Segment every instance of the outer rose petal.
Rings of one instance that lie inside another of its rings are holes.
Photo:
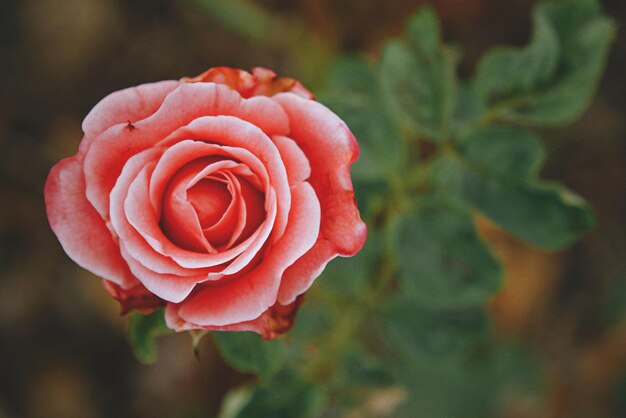
[[[46,204],[47,216],[51,227],[68,256],[82,267],[101,277],[111,281],[124,288],[132,287],[137,283],[121,256],[118,248],[104,222],[85,197],[85,187],[81,160],[77,157],[69,157],[56,164],[51,170],[47,179],[44,192]]]
[[[145,118],[154,113],[160,106],[165,96],[177,87],[180,83],[176,81],[171,80],[154,83],[149,83],[121,90],[110,94],[100,101],[87,115],[83,121],[82,126],[83,131],[86,135],[80,145],[81,152],[86,150],[94,137],[111,126],[121,123],[131,123]]]
[[[285,306],[277,303],[267,310],[257,318],[252,320],[224,326],[210,326],[200,327],[196,325],[188,323],[178,316],[176,306],[169,304],[166,309],[165,314],[165,319],[168,327],[177,331],[197,329],[204,329],[218,331],[250,331],[258,333],[265,339],[273,339],[277,338],[292,328],[294,324],[297,312],[303,300],[304,295],[300,295],[293,303]]]
[[[257,83],[253,90],[252,95],[261,95],[272,96],[281,92],[290,92],[306,99],[313,99],[315,96],[298,81],[291,78],[279,77],[272,71],[266,68],[260,67],[254,67],[252,70],[253,75],[257,78]]]
[[[289,116],[291,130],[290,135],[304,152],[308,159],[312,170],[309,180],[318,195],[322,209],[322,225],[321,236],[328,239],[336,245],[338,254],[347,256],[355,254],[363,246],[366,236],[366,225],[362,222],[356,204],[349,171],[351,163],[358,159],[359,151],[355,138],[342,120],[327,108],[319,103],[301,98],[293,94],[284,93],[273,96]]]
[[[260,67],[254,67],[251,74],[243,70],[226,67],[214,67],[195,77],[186,77],[181,81],[188,82],[213,82],[226,85],[240,93],[245,98],[256,96],[270,96],[282,92],[291,92],[307,99],[312,99],[315,97],[298,81],[291,78],[279,77],[272,71],[266,68]]]
[[[276,135],[272,137],[272,140],[278,149],[286,169],[289,182],[289,184],[292,184],[307,180],[311,174],[311,168],[308,160],[303,152],[291,138]]]
[[[133,310],[137,310],[142,313],[145,314],[152,312],[153,310],[165,305],[165,301],[160,299],[149,291],[139,283],[135,286],[129,289],[123,289],[117,285],[104,279],[103,284],[106,290],[120,303],[121,311],[121,316]]]
[[[316,102],[305,100],[292,94],[280,94],[273,97],[283,108],[290,118],[291,126],[290,137],[294,139],[309,160],[312,171],[309,181],[313,186],[319,198],[322,212],[320,238],[311,250],[286,270],[279,293],[278,300],[283,305],[293,302],[297,296],[307,290],[329,261],[337,255],[348,256],[353,255],[361,249],[366,239],[366,225],[362,222],[356,204],[349,171],[350,164],[357,159],[359,151],[356,141],[344,122],[324,106]]]
[[[133,259],[122,247],[122,252],[131,270],[141,282],[146,289],[157,297],[166,301],[176,303],[182,301],[193,289],[197,283],[208,280],[208,274],[184,277],[168,274],[155,273],[144,266],[139,262]]]
[[[319,229],[320,209],[315,193],[308,183],[300,183],[292,187],[293,203],[288,225],[284,235],[268,251],[260,265],[249,273],[231,282],[220,285],[206,286],[178,305],[177,313],[181,320],[203,327],[224,326],[256,319],[271,306],[275,304],[281,277],[285,269],[312,247],[317,238]]]

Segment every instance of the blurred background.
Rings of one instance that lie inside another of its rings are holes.
[[[246,69],[264,65],[285,76],[299,79],[314,92],[324,87],[325,72],[332,57],[344,51],[376,56],[384,39],[400,34],[408,16],[426,2],[405,0],[255,0],[252,7],[220,7],[228,1],[140,0],[2,0],[0,7],[0,269],[0,417],[84,418],[107,417],[214,417],[227,390],[247,379],[223,364],[209,340],[201,345],[198,360],[191,351],[189,335],[174,335],[160,341],[158,363],[146,367],[134,360],[117,303],[104,292],[99,281],[70,261],[48,227],[43,202],[43,187],[49,168],[61,158],[74,154],[81,138],[80,121],[101,98],[112,91],[150,81],[194,76],[211,67],[223,65]],[[541,401],[531,401],[524,414],[506,416],[570,417],[574,411],[594,411],[590,417],[626,416],[626,321],[620,319],[626,308],[626,38],[622,30],[614,44],[597,97],[582,118],[567,128],[545,132],[548,160],[542,177],[558,180],[587,199],[599,214],[599,225],[566,253],[544,253],[518,242],[483,220],[477,220],[481,233],[504,263],[507,282],[489,305],[499,338],[516,340],[532,348],[542,364],[546,390]],[[532,0],[439,0],[430,2],[441,16],[445,40],[459,46],[464,53],[459,68],[461,76],[471,74],[480,55],[495,44],[524,45],[529,37]],[[626,28],[626,3],[620,0],[603,1],[606,13]],[[364,409],[354,411],[354,417],[382,416]]]

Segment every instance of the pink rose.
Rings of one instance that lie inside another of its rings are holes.
[[[65,251],[75,262],[104,279],[105,287],[121,304],[123,313],[135,309],[146,312],[165,305],[167,325],[173,329],[250,330],[272,339],[290,329],[303,294],[333,257],[354,255],[363,246],[367,232],[355,203],[349,169],[360,153],[356,141],[346,125],[326,107],[314,101],[310,92],[294,79],[278,78],[269,69],[255,68],[252,73],[220,66],[194,78],[141,85],[110,94],[93,108],[81,125],[85,134],[76,155],[62,160],[51,169],[44,191],[49,222]]]

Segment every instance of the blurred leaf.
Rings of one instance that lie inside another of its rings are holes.
[[[391,192],[391,185],[387,182],[383,180],[372,181],[364,180],[354,177],[359,174],[353,173],[353,184],[355,195],[362,217],[366,222],[376,216],[377,214],[385,209],[388,203]],[[365,163],[359,166],[364,167]]]
[[[382,99],[379,83],[376,73],[366,61],[356,57],[343,57],[336,60],[331,70],[328,92],[320,94],[318,99],[339,115],[348,125],[358,140],[361,152],[359,159],[352,165],[351,172],[356,179],[370,181],[387,178],[400,173],[405,159],[404,143],[391,116]]]
[[[497,48],[490,51],[482,58],[478,66],[474,82],[474,86],[480,96],[488,102],[500,100],[523,93],[548,82],[555,73],[560,56],[559,45],[559,40],[553,26],[543,10],[538,8],[534,12],[533,18],[534,26],[533,38],[529,45],[524,48]]]
[[[447,185],[475,208],[511,234],[532,244],[550,250],[558,250],[570,245],[595,224],[595,217],[589,206],[579,197],[558,184],[538,180],[535,175],[543,159],[543,152],[539,142],[532,133],[518,128],[493,127],[476,130],[464,138],[461,153],[441,166],[448,172],[440,174],[440,181],[448,181]]]
[[[478,95],[475,88],[471,85],[462,82],[459,86],[456,100],[454,106],[452,118],[452,127],[456,134],[462,134],[466,129],[470,128],[477,123],[477,122],[484,113],[486,109],[485,102]]]
[[[449,361],[454,361],[467,355],[469,349],[488,333],[488,321],[483,306],[479,305],[471,308],[449,309],[428,308],[418,304],[410,297],[400,296],[393,300],[391,304],[383,313],[382,317],[386,327],[391,343],[409,359],[445,358]]]
[[[305,382],[290,374],[285,373],[278,376],[268,386],[239,389],[235,389],[235,394],[230,393],[224,400],[228,401],[221,407],[229,413],[222,412],[219,418],[257,418],[261,417],[284,418],[313,418],[318,417],[325,405],[325,395],[321,387]]]
[[[271,379],[281,366],[284,360],[284,348],[282,342],[277,340],[263,340],[258,334],[251,332],[212,332],[211,334],[222,358],[231,366],[235,369],[243,373],[251,373],[259,375],[265,381]]]
[[[496,176],[507,179],[525,181],[536,176],[545,158],[545,154],[541,142],[531,132],[517,128],[501,126],[495,126],[487,128],[477,129],[462,138],[463,156],[469,160],[476,167],[482,171],[487,171]]]
[[[456,94],[456,80],[455,69],[457,58],[453,50],[443,45],[440,39],[439,21],[433,9],[426,7],[410,20],[408,26],[409,41],[390,41],[385,46],[381,62],[380,71],[384,94],[391,107],[400,117],[402,122],[413,130],[431,140],[438,140],[447,137]]]
[[[468,354],[464,362],[449,363],[445,357],[439,359],[415,357],[409,359],[394,357],[390,360],[396,377],[409,391],[408,401],[401,405],[393,418],[414,418],[417,410],[420,418],[482,418],[502,416],[503,398],[516,396],[526,399],[533,395],[538,398],[541,387],[541,373],[536,359],[527,352],[517,347],[498,344],[479,352]]]
[[[354,257],[338,258],[328,264],[323,273],[323,288],[328,290],[336,294],[344,294],[351,297],[364,291],[365,287],[369,285],[371,276],[374,271],[378,262],[380,262],[383,243],[383,238],[377,230],[368,231],[368,239],[362,249]]]
[[[351,347],[343,351],[340,364],[340,368],[337,372],[341,375],[345,387],[353,387],[357,386],[364,387],[377,387],[388,386],[394,383],[387,364],[382,360],[368,353],[364,350],[356,347]]]
[[[494,222],[510,233],[536,246],[550,250],[557,250],[565,248],[580,238],[582,234],[595,225],[595,215],[583,199],[557,184],[544,182],[531,184],[512,184],[472,172],[467,172],[465,196],[474,206]]]
[[[487,297],[500,286],[501,272],[499,265],[483,243],[478,239],[472,219],[466,208],[450,200],[446,200],[439,196],[425,197],[412,212],[401,220],[398,226],[397,263],[403,293],[409,295],[414,301],[422,306],[442,308],[458,308],[482,305]]]
[[[156,348],[155,339],[159,336],[174,332],[167,327],[164,318],[164,309],[158,309],[149,314],[144,315],[135,311],[129,314],[128,325],[128,336],[135,355],[138,360],[146,364],[153,363],[156,359],[157,352]]]
[[[615,38],[616,28],[614,22],[604,15],[597,0],[565,0],[567,1],[545,3],[537,8],[535,15],[535,37],[529,46],[520,50],[497,50],[484,57],[479,66],[474,85],[487,99],[497,94],[497,101],[490,112],[496,119],[539,126],[552,126],[566,124],[580,115],[587,107],[592,97],[605,64],[611,41]],[[556,59],[560,45],[560,58],[556,66]]]

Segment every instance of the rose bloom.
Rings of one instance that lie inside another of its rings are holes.
[[[269,69],[255,68],[252,73],[220,66],[193,78],[140,85],[110,94],[94,107],[82,123],[84,134],[77,154],[59,162],[51,170],[44,190],[49,223],[69,257],[101,278],[110,294],[120,302],[123,314],[133,309],[146,313],[164,305],[167,325],[174,330],[204,329],[259,332],[264,338],[275,338],[291,328],[303,295],[333,257],[354,255],[363,246],[367,232],[355,203],[349,168],[359,155],[358,145],[348,127],[332,112],[314,100],[313,95],[296,80],[278,77]]]

